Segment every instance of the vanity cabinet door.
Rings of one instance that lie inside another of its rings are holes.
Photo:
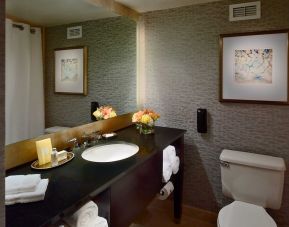
[[[110,218],[111,227],[122,227],[129,226],[136,216],[143,210],[156,195],[162,187],[162,152],[156,152],[155,154],[143,163],[119,180],[111,186],[111,214]]]

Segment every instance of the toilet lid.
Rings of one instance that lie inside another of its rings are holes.
[[[222,208],[219,213],[218,218],[218,225],[221,227],[277,227],[276,223],[274,221],[265,210],[263,207],[243,202],[238,201],[234,201],[234,202]]]

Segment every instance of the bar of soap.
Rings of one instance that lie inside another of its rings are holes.
[[[39,165],[43,165],[47,163],[51,162],[52,145],[51,140],[52,139],[48,138],[43,140],[37,141],[36,142],[36,146],[37,152],[39,163]]]
[[[63,150],[59,152],[58,151],[57,156],[58,162],[63,160],[67,159],[67,151],[65,150]]]

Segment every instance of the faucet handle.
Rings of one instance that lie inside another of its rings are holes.
[[[67,141],[69,143],[73,143],[73,148],[71,149],[76,148],[80,147],[79,146],[77,139],[78,138],[73,138]]]
[[[95,139],[98,140],[102,139],[102,132],[100,131],[96,131],[94,132],[93,132]]]

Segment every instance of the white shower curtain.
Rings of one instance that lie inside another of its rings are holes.
[[[41,32],[40,28],[33,28],[36,33],[30,33],[30,25],[16,23],[24,28],[23,29],[13,26],[14,22],[6,18],[6,39],[5,41],[6,47],[5,99],[5,137],[6,144],[8,144],[33,137],[43,134],[44,130],[44,91],[43,72],[42,51]]]

